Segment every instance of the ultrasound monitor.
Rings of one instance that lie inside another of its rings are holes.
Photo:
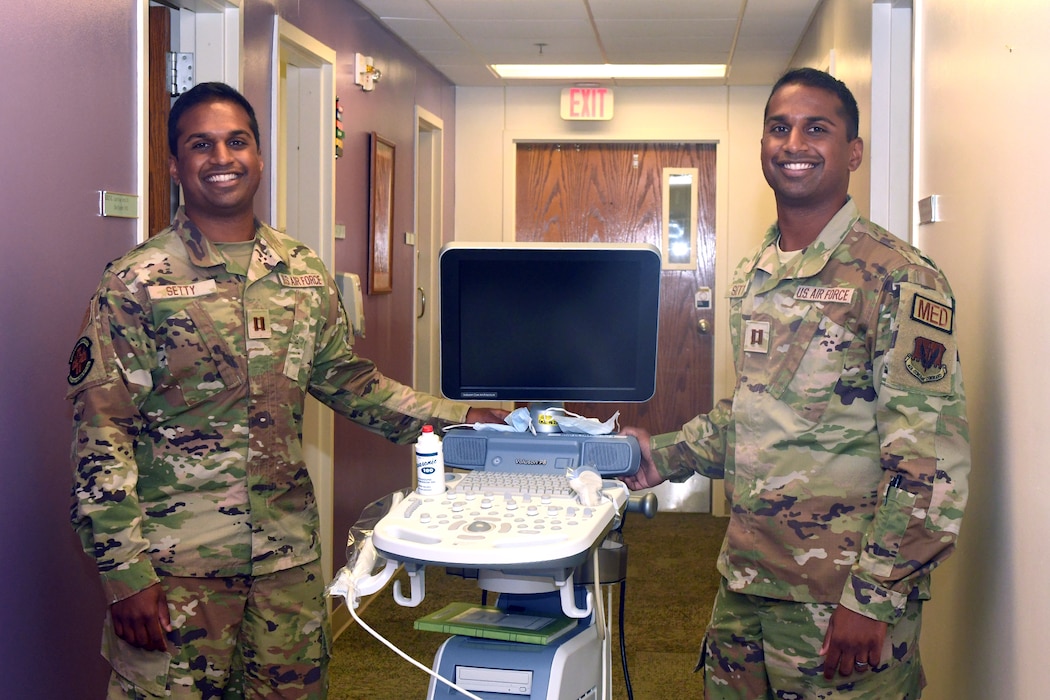
[[[441,391],[447,398],[464,401],[513,401],[534,403],[593,402],[646,402],[655,392],[661,259],[657,248],[643,244],[453,243],[444,247],[439,258]]]

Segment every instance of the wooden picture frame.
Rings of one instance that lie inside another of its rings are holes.
[[[367,294],[383,294],[392,292],[392,251],[394,166],[395,144],[372,131],[370,147],[369,247]]]

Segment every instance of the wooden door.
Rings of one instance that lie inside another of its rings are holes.
[[[639,242],[662,246],[662,169],[668,167],[699,169],[697,249],[697,269],[662,272],[656,396],[644,404],[569,404],[567,409],[604,421],[619,409],[621,426],[642,426],[655,434],[672,431],[696,415],[711,410],[713,398],[713,309],[697,309],[696,292],[705,287],[715,294],[715,148],[713,144],[610,143],[520,143],[517,150],[516,239],[520,241],[565,242]],[[708,332],[699,332],[700,321],[706,321]]]

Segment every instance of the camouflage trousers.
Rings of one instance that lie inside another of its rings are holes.
[[[715,598],[711,621],[705,636],[697,669],[704,674],[705,698],[711,700],[914,700],[920,697],[925,682],[918,650],[922,601],[909,601],[904,617],[889,627],[879,664],[866,671],[826,680],[823,675],[823,657],[819,655],[826,629],[835,605],[796,603],[729,592],[724,579]]]
[[[168,653],[139,650],[116,638],[108,616],[104,627],[103,652],[113,668],[107,700],[152,700],[156,698],[192,699],[251,700],[266,698],[321,700],[327,694],[330,631],[320,561],[258,577],[205,578],[161,577],[173,629],[168,635]]]

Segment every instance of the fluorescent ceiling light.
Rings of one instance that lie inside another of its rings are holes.
[[[707,78],[725,78],[726,65],[718,64],[663,64],[641,65],[619,64],[574,64],[560,65],[494,64],[489,67],[500,77],[507,79],[614,79],[619,78],[658,79]]]

